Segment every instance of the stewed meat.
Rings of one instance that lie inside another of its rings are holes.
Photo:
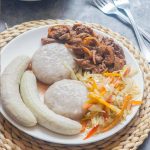
[[[86,33],[90,35],[94,35],[94,33],[92,29],[84,25],[80,24],[76,24],[71,28],[75,31],[76,31],[77,34],[84,33]]]
[[[80,59],[75,59],[78,65],[84,69],[86,70],[90,70],[95,68],[96,66],[90,63],[90,60]]]
[[[65,25],[55,25],[57,26],[53,26],[48,29],[48,38],[53,38],[59,40],[59,39],[62,40],[59,38],[65,34],[69,33],[70,29],[69,31],[69,26]]]
[[[51,43],[55,43],[57,41],[55,39],[51,38],[43,38],[41,39],[42,45],[50,44]]]
[[[106,71],[110,71],[110,72],[122,69],[122,67],[126,64],[125,57],[124,53],[121,47],[117,44],[116,44],[112,38],[105,37],[101,35],[96,34],[90,27],[77,23],[79,24],[74,24],[73,26],[65,25],[58,25],[50,27],[48,31],[48,37],[42,39],[42,44],[44,45],[50,43],[54,41],[65,44],[67,48],[69,48],[74,53],[76,57],[75,61],[83,70],[87,70],[96,73],[100,73]]]

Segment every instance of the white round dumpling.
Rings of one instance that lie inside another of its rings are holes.
[[[75,120],[81,119],[85,112],[82,107],[83,107],[84,102],[87,100],[87,90],[83,83],[81,81],[73,80],[69,80],[66,79],[59,81],[50,86],[46,92],[44,97],[45,103],[48,107],[56,113]]]
[[[51,44],[43,45],[41,49],[37,50],[33,56],[32,61],[32,69],[37,78],[42,82],[47,84],[51,84],[57,81],[64,79],[69,79],[70,77],[70,72],[68,68],[64,65],[67,64],[70,68],[74,69],[76,68],[76,64],[73,57],[72,53],[66,48],[64,44],[54,43]]]

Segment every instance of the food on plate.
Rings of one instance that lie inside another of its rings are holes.
[[[78,120],[82,118],[85,112],[85,111],[82,107],[82,106],[87,100],[87,90],[84,84],[80,81],[75,80],[63,79],[65,80],[58,81],[51,85],[46,92],[44,97],[45,101],[45,104],[52,110],[58,114],[62,115],[69,118],[76,120]]]
[[[34,73],[38,79],[42,82],[47,84],[51,84],[62,79],[70,78],[70,70],[67,69],[64,64],[67,64],[70,68],[74,69],[76,68],[76,64],[73,57],[72,53],[65,47],[65,45],[57,43],[51,43],[53,44],[48,44],[42,47],[42,48],[35,52],[32,59],[32,68]]]
[[[84,139],[88,139],[94,135],[108,131],[118,126],[121,122],[125,120],[129,114],[134,113],[136,109],[132,109],[133,106],[141,105],[141,90],[134,80],[140,75],[136,76],[137,71],[132,67],[127,65],[123,49],[121,45],[109,37],[85,25],[77,23],[73,25],[54,25],[49,27],[47,37],[41,38],[42,45],[40,49],[35,52],[31,60],[26,56],[20,56],[16,58],[7,66],[2,75],[1,80],[1,93],[2,105],[8,114],[21,125],[27,127],[31,127],[38,124],[56,133],[64,135],[74,135],[82,133],[85,135]],[[129,116],[129,121],[133,115]]]
[[[48,43],[51,43],[55,41],[63,43],[70,49],[72,49],[72,50],[76,57],[75,59],[77,64],[84,70],[86,71],[90,71],[94,73],[101,73],[107,71],[111,72],[114,71],[122,69],[122,68],[126,63],[124,53],[122,49],[119,45],[115,43],[113,39],[102,36],[104,35],[99,35],[94,32],[91,28],[82,24],[74,24],[73,26],[65,25],[57,25],[49,27],[48,32],[48,34],[47,38],[42,38],[42,44],[44,45]]]
[[[20,88],[22,97],[25,104],[26,104],[36,117],[39,124],[52,131],[58,133],[66,135],[72,135],[77,134],[80,132],[82,125],[78,122],[62,116],[55,113],[46,106],[40,99],[37,87],[36,78],[32,71],[26,71],[23,75],[22,79],[21,80],[21,86]]]
[[[19,88],[20,82],[22,75],[27,68],[30,62],[30,58],[26,56],[18,56],[12,61],[11,61],[2,74],[1,79],[1,98],[3,107],[10,116],[20,124],[27,127],[35,126],[37,122],[36,119],[33,114],[26,106],[23,102],[21,97],[20,95]]]
[[[107,131],[114,127],[127,117],[126,116],[130,113],[132,106],[136,105],[140,105],[142,102],[138,99],[139,91],[138,87],[135,83],[132,77],[135,75],[136,71],[127,66],[124,66],[122,70],[111,72],[105,72],[101,74],[92,74],[88,72],[85,72],[82,76],[81,74],[77,74],[78,79],[82,81],[87,86],[88,90],[88,99],[83,106],[83,108],[88,111],[87,112],[84,116],[81,121],[83,126],[82,132],[83,132],[87,129],[91,129],[90,130],[85,138],[86,139],[97,133],[99,133]]]

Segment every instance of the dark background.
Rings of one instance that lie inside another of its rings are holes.
[[[117,18],[104,15],[102,12],[95,8],[92,4],[92,0],[45,0],[34,2],[27,2],[16,0],[1,0],[0,19],[0,32],[4,30],[5,28],[4,23],[6,22],[8,25],[8,27],[12,27],[14,25],[19,24],[23,22],[34,20],[45,19],[68,19],[84,21],[98,23],[111,29],[125,36],[130,40],[137,46],[137,43],[133,32],[131,28],[120,21]],[[150,33],[150,0],[130,0],[131,4],[131,10],[136,21],[141,27]],[[139,150],[150,150],[150,136],[144,143],[144,144],[139,147]]]

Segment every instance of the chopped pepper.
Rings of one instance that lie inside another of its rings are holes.
[[[129,95],[128,95],[124,98],[124,102],[121,110],[120,113],[117,114],[115,118],[110,124],[105,127],[100,129],[100,132],[104,132],[107,131],[112,128],[116,125],[117,125],[118,121],[119,123],[124,113],[124,110],[127,108],[128,104],[132,97]]]
[[[121,112],[120,111],[120,109],[116,107],[115,106],[110,104],[104,100],[99,97],[99,96],[94,93],[89,93],[88,97],[89,95],[89,99],[90,97],[91,99],[87,101],[90,103],[94,103],[92,102],[96,103],[94,102],[100,103],[111,109],[113,111],[117,113]]]
[[[89,138],[95,134],[97,132],[99,125],[97,125],[91,129],[88,133],[84,139],[85,140]]]
[[[141,105],[142,103],[142,101],[138,101],[132,100],[131,104],[134,105]]]

